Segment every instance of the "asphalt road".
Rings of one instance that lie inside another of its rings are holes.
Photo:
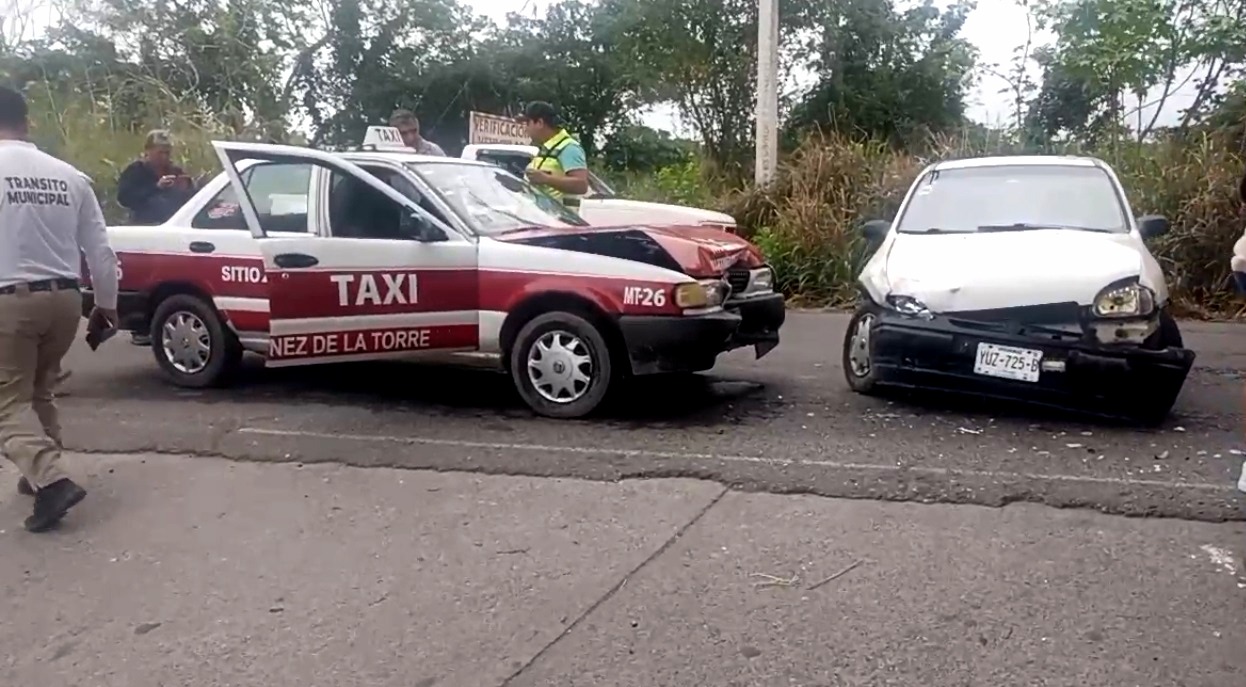
[[[240,462],[199,456],[71,455],[69,467],[91,491],[56,532],[35,536],[19,529],[31,499],[0,490],[0,685],[62,687],[872,687],[1038,685],[1049,687],[1240,687],[1246,670],[1246,570],[1240,560],[1246,525],[1114,516],[1019,503],[1001,509],[745,493],[703,480],[669,479],[604,482],[322,465]]]
[[[192,453],[259,461],[320,462],[610,480],[639,477],[696,477],[744,490],[884,500],[1000,505],[1022,501],[1061,507],[1087,507],[1118,514],[1163,516],[1213,521],[1246,519],[1246,496],[1234,489],[1242,461],[1242,370],[1246,370],[1246,330],[1239,325],[1184,323],[1185,340],[1200,356],[1171,420],[1160,429],[1147,430],[1013,406],[989,405],[939,396],[882,400],[853,395],[843,383],[839,352],[847,317],[841,314],[791,313],[779,348],[759,362],[743,351],[724,357],[710,375],[646,381],[627,387],[601,417],[579,422],[537,419],[521,405],[507,378],[493,372],[412,364],[348,365],[266,370],[255,359],[235,387],[204,391],[178,389],[164,382],[149,352],[117,336],[95,353],[79,343],[67,360],[73,372],[63,404],[68,448],[84,451]]]

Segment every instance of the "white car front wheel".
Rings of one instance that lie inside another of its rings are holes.
[[[844,339],[842,361],[845,378],[851,389],[857,393],[872,394],[876,384],[876,371],[874,365],[871,337],[876,318],[875,313],[865,307],[860,307],[849,322]]]

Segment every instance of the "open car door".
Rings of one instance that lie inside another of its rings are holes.
[[[338,155],[322,151],[291,146],[239,142],[213,142],[213,146],[235,191],[241,213],[262,254],[268,293],[270,366],[404,357],[424,351],[476,350],[480,335],[476,243],[370,173]],[[237,167],[242,160],[315,169],[305,203],[289,198],[254,198]],[[291,233],[289,222],[275,212],[277,205],[306,213],[306,222],[295,222],[304,230]]]

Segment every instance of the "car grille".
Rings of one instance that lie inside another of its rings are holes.
[[[738,294],[746,290],[749,284],[750,276],[749,270],[737,268],[729,270],[726,274],[726,280],[730,287],[733,294]]]

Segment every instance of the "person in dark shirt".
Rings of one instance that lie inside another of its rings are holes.
[[[149,133],[146,139],[143,155],[123,170],[118,180],[117,201],[129,210],[133,224],[150,225],[164,224],[195,192],[194,184],[181,168],[172,162],[172,139],[168,132],[163,130],[154,130]],[[150,344],[150,337],[147,333],[133,332],[130,340],[136,345],[145,346]]]
[[[124,169],[118,180],[117,201],[129,210],[133,224],[155,225],[164,223],[194,194],[194,184],[181,168],[172,162],[172,142],[168,131],[156,130],[148,134],[143,155]]]

